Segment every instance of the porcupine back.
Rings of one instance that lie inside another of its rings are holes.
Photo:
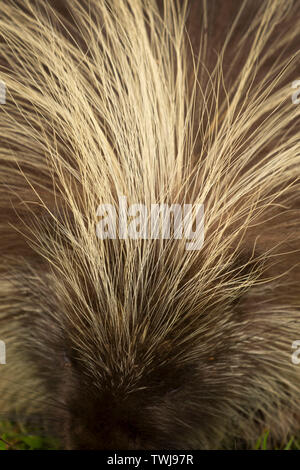
[[[7,365],[1,365],[1,412],[39,415],[58,426],[69,448],[208,448],[230,446],[233,439],[251,441],[269,426],[275,439],[281,439],[298,428],[300,371],[291,361],[291,343],[300,338],[299,307],[299,170],[300,166],[299,107],[292,103],[292,81],[299,78],[299,42],[300,20],[295,1],[238,2],[134,2],[101,0],[53,2],[4,0],[0,5],[0,77],[7,85],[7,103],[0,107],[0,236],[1,268],[0,338],[7,344]],[[118,195],[125,195],[129,203],[205,203],[205,241],[201,251],[186,251],[186,240],[99,240],[96,235],[97,207],[104,202],[118,205]]]

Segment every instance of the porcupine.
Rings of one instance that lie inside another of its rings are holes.
[[[0,77],[6,85],[7,100],[0,108],[0,233],[1,267],[0,339],[6,342],[7,364],[0,366],[1,413],[40,417],[54,426],[66,449],[200,449],[227,448],[252,442],[267,428],[277,442],[299,430],[300,368],[291,361],[292,343],[300,338],[299,281],[299,175],[300,169],[299,106],[292,102],[292,81],[299,79],[300,15],[295,1],[161,1],[91,0],[80,1],[3,0],[0,4]],[[126,195],[128,203],[203,203],[205,208],[205,238],[202,250],[186,251],[184,239],[102,240],[96,237],[97,207],[102,203],[117,204],[119,194]]]

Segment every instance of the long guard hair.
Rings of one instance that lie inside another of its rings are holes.
[[[0,109],[0,339],[6,342],[8,364],[0,366],[0,415],[40,416],[60,431],[68,448],[132,449],[137,448],[221,448],[253,442],[264,429],[270,429],[274,440],[280,441],[300,429],[300,366],[292,363],[292,343],[300,338],[299,247],[300,106],[292,102],[292,83],[299,79],[300,12],[295,0],[235,1],[66,0],[62,2],[35,0],[1,0],[0,5],[0,78],[6,85],[6,102]],[[118,196],[126,195],[128,203],[205,204],[205,238],[202,250],[186,251],[186,239],[99,239],[96,234],[97,206],[108,203],[118,206]]]

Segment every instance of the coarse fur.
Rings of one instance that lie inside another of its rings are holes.
[[[7,85],[7,103],[0,106],[0,337],[7,345],[7,365],[0,365],[0,415],[42,416],[61,435],[66,449],[197,449],[228,448],[252,442],[267,428],[277,442],[300,430],[300,367],[291,362],[292,342],[300,339],[299,248],[300,105],[292,104],[292,81],[299,79],[300,14],[295,0],[197,1],[87,0],[83,1],[1,0],[0,5],[0,77]],[[128,203],[205,203],[205,240],[201,251],[186,251],[185,240],[99,240],[96,235],[97,208],[100,203],[118,204],[118,195],[126,195]]]

